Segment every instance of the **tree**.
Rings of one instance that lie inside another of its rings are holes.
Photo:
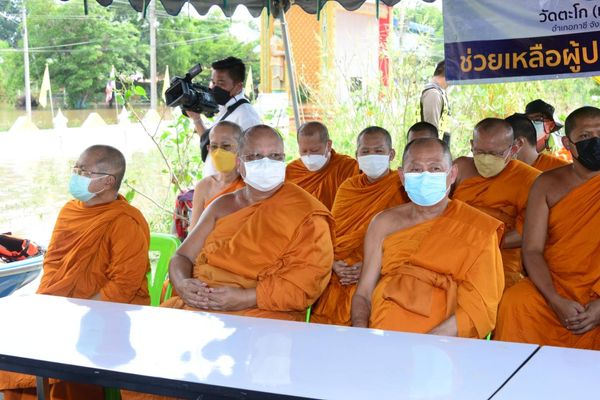
[[[0,4],[0,41],[6,41],[10,46],[14,46],[21,37],[21,31],[19,27],[21,20],[21,8],[22,0],[3,0]]]

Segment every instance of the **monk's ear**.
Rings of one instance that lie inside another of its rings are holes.
[[[390,154],[390,162],[393,161],[396,155],[395,149],[391,149]]]
[[[572,152],[571,149],[571,142],[570,142],[568,137],[566,136],[562,136],[561,139],[562,143],[565,148],[566,149]]]
[[[515,154],[519,152],[523,147],[525,143],[525,139],[524,137],[520,137],[514,140],[513,147],[517,147],[516,148],[514,152]]]
[[[457,165],[453,163],[452,167],[451,167],[449,175],[450,179],[450,185],[453,185],[456,181],[458,174],[458,167]]]
[[[398,174],[400,179],[402,183],[403,186],[405,182],[404,175],[402,168],[403,167],[399,167],[398,170]]]
[[[328,152],[331,151],[332,147],[332,140],[328,140],[326,146]]]

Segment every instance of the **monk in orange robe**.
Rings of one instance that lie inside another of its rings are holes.
[[[504,288],[504,280],[499,241],[503,228],[501,222],[458,200],[449,200],[447,194],[458,173],[446,144],[441,139],[415,139],[405,147],[403,165],[399,173],[411,202],[383,211],[374,217],[366,233],[363,270],[352,303],[352,326],[462,337],[482,338],[494,329],[498,304]]]
[[[369,127],[362,131],[357,137],[357,159],[363,173],[348,179],[339,187],[332,211],[335,222],[336,241],[334,248],[334,258],[332,279],[313,310],[311,322],[345,325],[350,325],[350,312],[351,300],[359,278],[363,260],[364,237],[369,223],[375,214],[385,209],[399,205],[408,201],[398,174],[389,170],[389,165],[395,156],[390,133],[385,129],[378,127]]]
[[[296,184],[311,194],[323,203],[327,208],[331,209],[339,186],[348,178],[358,174],[358,166],[356,160],[348,156],[336,153],[332,148],[332,144],[326,126],[315,120],[304,124],[300,127],[297,137],[299,150],[301,157],[288,165],[286,171],[286,180]]]
[[[533,343],[544,345],[600,350],[600,237],[597,230],[600,225],[600,109],[593,107],[582,107],[569,115],[565,122],[566,135],[562,142],[570,151],[574,160],[572,164],[542,174],[531,189],[529,202],[537,206],[528,208],[524,231],[523,258],[529,278],[506,291],[500,306],[496,338],[500,340]]]
[[[145,305],[150,303],[146,277],[149,267],[148,251],[149,245],[149,228],[142,214],[117,193],[125,172],[125,158],[116,148],[97,145],[86,149],[76,162],[70,184],[70,192],[77,199],[68,202],[59,213],[47,252],[44,258],[43,275],[37,293],[50,295]],[[6,372],[0,372],[0,390],[4,390],[4,400],[35,399],[35,376]],[[100,386],[69,383],[53,380],[50,389],[50,399],[103,399],[103,390]]]
[[[198,221],[202,213],[208,206],[214,200],[222,195],[233,192],[245,186],[244,182],[238,171],[236,163],[237,154],[243,133],[240,127],[235,123],[228,121],[221,121],[214,126],[210,131],[209,157],[211,157],[212,164],[217,172],[216,174],[205,177],[197,183],[194,190],[192,214],[190,220],[189,231],[191,231]]]
[[[506,233],[501,245],[501,249],[507,288],[524,278],[521,260],[521,238],[529,190],[540,171],[512,158],[517,149],[514,143],[512,126],[502,119],[487,118],[477,124],[471,141],[473,157],[461,157],[455,161],[459,171],[452,198],[459,200],[473,206],[504,223]]]
[[[516,158],[521,161],[543,172],[569,164],[570,162],[546,153],[538,153],[537,148],[537,139],[535,127],[529,118],[522,114],[513,114],[505,119],[511,124],[514,133],[515,143],[518,149],[516,154]]]

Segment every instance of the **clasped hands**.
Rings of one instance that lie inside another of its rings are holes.
[[[549,303],[563,326],[574,334],[579,335],[583,334],[597,327],[600,323],[600,299],[594,300],[585,305],[558,295]]]
[[[345,286],[357,283],[359,279],[362,267],[362,262],[359,262],[350,266],[344,261],[336,260],[333,264],[333,269],[335,273],[338,277],[341,285]]]
[[[255,302],[253,295],[254,289],[246,289],[234,287],[210,287],[205,283],[197,279],[189,278],[183,281],[181,287],[176,290],[185,303],[189,306],[210,311],[237,311],[253,307]]]

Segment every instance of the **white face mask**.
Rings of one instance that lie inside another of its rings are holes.
[[[320,170],[326,163],[328,159],[329,153],[326,155],[316,154],[312,154],[301,156],[301,160],[307,169],[312,172]]]
[[[248,185],[257,190],[264,192],[268,192],[284,182],[286,166],[283,161],[270,160],[267,156],[259,160],[244,162],[245,172],[244,182]]]
[[[533,124],[536,130],[536,137],[537,141],[539,141],[544,138],[546,134],[545,130],[544,123],[543,121],[532,121]]]
[[[359,156],[358,159],[359,169],[366,174],[369,178],[373,179],[377,178],[381,176],[389,169],[390,157],[389,155],[368,155],[364,156]]]

